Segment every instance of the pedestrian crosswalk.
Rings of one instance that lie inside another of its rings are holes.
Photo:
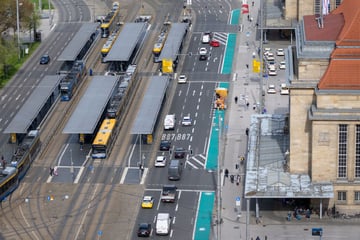
[[[187,168],[199,169],[203,169],[205,168],[206,160],[206,156],[203,155],[203,154],[200,154],[192,156],[186,161],[185,166]]]
[[[215,32],[214,31],[213,36],[212,38],[220,42],[222,46],[223,45],[226,45],[228,37],[228,33],[224,32]]]

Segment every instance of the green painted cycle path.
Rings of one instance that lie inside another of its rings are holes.
[[[215,197],[215,193],[213,192],[201,192],[197,214],[196,219],[195,232],[193,238],[195,240],[205,240],[210,239],[211,226],[212,222],[212,213]]]

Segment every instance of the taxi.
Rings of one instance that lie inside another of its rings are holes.
[[[151,209],[153,207],[154,199],[152,196],[144,196],[143,199],[141,206],[143,208],[147,208]]]

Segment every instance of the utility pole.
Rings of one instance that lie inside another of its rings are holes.
[[[20,22],[19,17],[19,0],[16,0],[16,4],[17,18],[17,34],[18,50],[18,57],[19,61],[21,57],[20,40],[20,24],[19,20]]]

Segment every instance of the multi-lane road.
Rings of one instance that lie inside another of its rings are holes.
[[[77,141],[71,137],[62,137],[58,150],[52,151],[34,164],[24,182],[10,201],[4,204],[2,221],[6,227],[1,233],[5,239],[15,237],[26,239],[87,239],[92,238],[117,239],[121,233],[121,239],[136,239],[137,223],[144,222],[154,223],[157,212],[169,212],[172,217],[172,230],[170,235],[163,238],[190,239],[196,236],[196,223],[199,219],[199,212],[206,211],[206,218],[211,224],[212,218],[212,206],[199,210],[201,193],[214,193],[216,186],[216,173],[205,168],[210,147],[217,148],[209,145],[212,131],[218,127],[213,125],[214,113],[213,104],[215,87],[221,82],[228,82],[231,76],[221,74],[229,32],[237,31],[237,26],[228,25],[232,9],[240,7],[228,2],[210,3],[206,1],[192,1],[191,11],[193,22],[190,33],[187,37],[178,71],[187,75],[189,83],[177,85],[176,81],[171,82],[174,90],[172,99],[167,100],[169,112],[177,114],[177,128],[173,131],[163,132],[159,123],[158,137],[162,139],[171,139],[173,146],[186,148],[189,152],[184,160],[184,169],[181,180],[176,182],[178,188],[176,204],[159,203],[162,185],[168,183],[167,168],[153,168],[153,159],[147,159],[147,174],[143,176],[144,185],[123,185],[119,184],[127,160],[130,156],[131,143],[137,145],[134,137],[126,133],[120,134],[112,155],[108,160],[97,165],[85,166],[82,177],[74,184],[74,179],[64,175],[60,181],[49,179],[47,173],[48,165],[58,161],[63,161],[64,165],[81,165],[88,149],[66,151]],[[44,75],[55,74],[61,66],[55,61],[51,61],[50,65],[39,66],[37,60],[45,52],[50,54],[55,60],[80,26],[80,22],[90,21],[92,13],[85,4],[74,4],[70,2],[57,5],[60,20],[55,30],[34,56],[35,61],[29,61],[8,86],[1,91],[1,99],[4,113],[1,117],[0,126],[3,130],[30,93],[32,88]],[[174,22],[179,17],[183,6],[181,2],[174,5],[163,0],[158,3],[147,3],[146,7],[150,9],[162,9],[161,14],[154,18],[150,32],[156,37],[166,15],[170,15]],[[212,31],[215,38],[221,43],[218,49],[201,43],[201,34],[206,31]],[[152,195],[155,199],[154,209],[139,209],[143,194]],[[143,146],[143,152],[165,154],[171,159],[171,154],[158,152],[158,146]],[[123,5],[132,15],[143,7],[127,2]],[[209,57],[204,61],[199,61],[199,47],[207,47]],[[184,115],[191,115],[193,126],[181,126],[180,121]],[[1,134],[1,142],[7,141],[8,136]],[[211,228],[199,230],[211,234]],[[126,124],[130,127],[131,119]],[[151,236],[156,239],[154,231]],[[152,46],[151,42],[146,46]]]

